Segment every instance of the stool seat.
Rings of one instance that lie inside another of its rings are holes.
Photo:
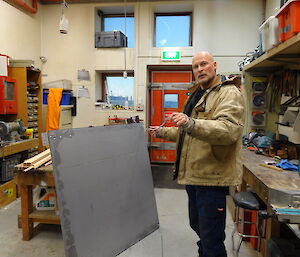
[[[250,210],[263,210],[265,209],[265,205],[259,200],[257,198],[252,192],[248,191],[244,192],[237,192],[233,197],[233,199],[236,205],[242,208]]]

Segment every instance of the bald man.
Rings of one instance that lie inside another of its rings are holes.
[[[175,166],[174,177],[178,183],[186,185],[186,189],[188,196],[190,227],[199,235],[198,248],[199,257],[226,257],[227,253],[224,245],[225,235],[226,203],[226,196],[229,192],[229,186],[238,186],[241,182],[241,165],[239,159],[239,153],[241,146],[241,138],[244,121],[244,104],[242,95],[239,88],[239,79],[234,77],[229,80],[225,80],[220,76],[216,74],[217,65],[210,53],[204,51],[195,54],[192,60],[192,67],[196,83],[190,90],[190,95],[182,113],[172,113],[171,120],[177,127],[150,128],[155,136],[177,143],[177,156]]]

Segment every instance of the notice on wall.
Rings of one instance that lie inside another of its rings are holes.
[[[0,54],[0,76],[8,76],[8,72],[7,65],[8,67],[7,58],[6,56],[1,56]]]
[[[79,86],[77,89],[77,97],[90,98],[89,92],[88,88],[87,88],[83,86]]]

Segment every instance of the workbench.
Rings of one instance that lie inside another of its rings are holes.
[[[5,158],[17,153],[21,153],[21,154],[30,149],[38,146],[38,141],[37,137],[32,139],[22,140],[21,141],[13,142],[1,146],[0,149],[0,158]],[[17,196],[15,181],[12,179],[3,183],[0,178],[0,208],[1,208],[7,205],[15,200]],[[5,175],[6,178],[10,178],[11,173],[9,171],[9,176]]]
[[[55,185],[52,165],[41,167],[35,170],[31,170],[27,172],[23,171],[25,167],[21,164],[16,166],[16,182],[20,190],[21,205],[20,226],[22,228],[23,240],[29,241],[33,237],[34,231],[34,222],[38,223],[53,224],[60,224],[60,220],[59,215],[57,215],[55,211],[40,211],[35,209],[33,205],[33,190],[36,185],[54,187]]]
[[[300,178],[298,172],[290,171],[278,171],[268,168],[260,166],[266,160],[272,160],[272,158],[261,155],[258,155],[248,150],[243,149],[241,153],[243,166],[243,176],[242,191],[246,190],[247,185],[251,187],[251,188],[267,206],[268,213],[272,213],[270,192],[274,189],[281,190],[289,190],[295,192],[300,192]],[[266,232],[265,239],[262,240],[262,246],[261,251],[263,256],[266,256],[266,241],[272,237],[276,237],[280,235],[280,224],[277,220],[273,218],[268,218],[266,224]]]

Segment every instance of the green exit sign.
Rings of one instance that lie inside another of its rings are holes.
[[[179,61],[181,58],[181,51],[162,51],[161,54],[161,60],[166,61]]]

